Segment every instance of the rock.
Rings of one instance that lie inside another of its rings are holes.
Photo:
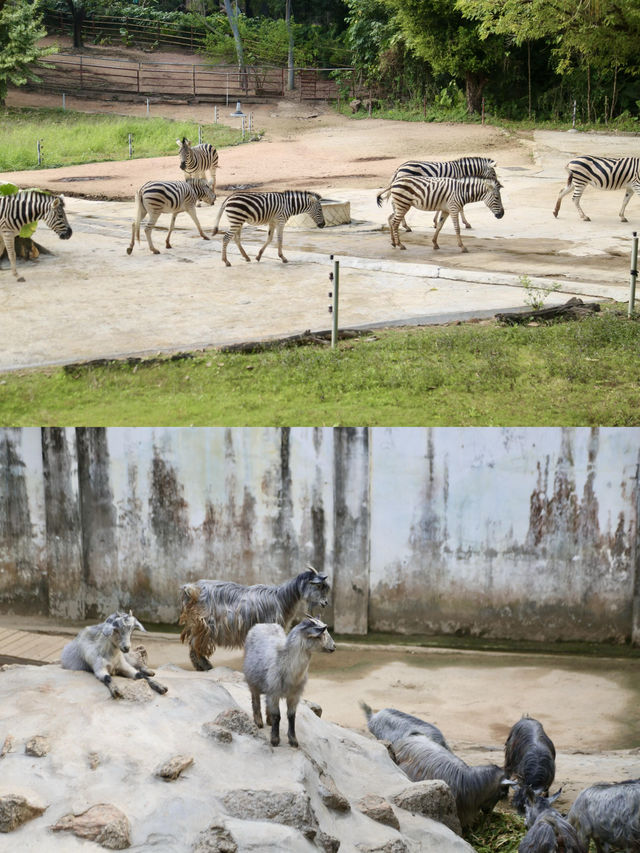
[[[47,808],[34,805],[28,802],[25,797],[14,794],[7,794],[0,796],[0,832],[8,833],[30,820],[41,815]]]
[[[154,697],[154,692],[145,679],[130,679],[119,677],[112,682],[117,686],[119,693],[119,700],[141,703],[150,702]]]
[[[316,835],[315,840],[316,847],[328,853],[336,853],[340,847],[341,842],[336,838],[328,834],[321,830],[319,830]]]
[[[349,811],[351,807],[347,798],[340,792],[331,776],[325,773],[321,773],[319,777],[318,792],[321,799],[326,807],[341,812],[345,812]]]
[[[231,743],[233,739],[232,732],[214,722],[208,722],[203,724],[202,729],[202,734],[207,737],[212,739],[220,743]]]
[[[0,758],[2,758],[8,753],[12,751],[14,743],[14,739],[12,735],[7,735],[5,739],[2,747],[0,750]]]
[[[317,703],[313,701],[307,700],[303,700],[303,704],[305,704],[317,717],[321,718],[323,711],[322,707]]]
[[[460,836],[462,832],[453,795],[449,787],[443,780],[427,780],[414,783],[409,787],[394,796],[392,800],[394,804],[415,814],[419,814],[440,822],[444,824]]]
[[[222,822],[214,822],[207,829],[200,833],[193,848],[193,853],[236,853],[238,846],[232,835],[226,828]]]
[[[91,770],[95,770],[99,766],[101,762],[99,754],[96,752],[91,752],[88,756],[88,764]]]
[[[378,822],[391,827],[400,831],[400,826],[399,821],[389,802],[384,797],[374,794],[367,794],[356,803],[358,809],[368,817]]]
[[[359,99],[354,99],[352,100],[351,100],[349,105],[351,109],[354,114],[359,110],[362,105],[362,101]]]
[[[313,839],[318,831],[318,822],[307,794],[302,792],[288,791],[237,789],[226,794],[222,799],[226,809],[230,815],[246,820],[265,820],[283,824],[298,829],[307,839]]]
[[[25,754],[36,757],[43,757],[47,755],[51,747],[50,743],[47,737],[39,735],[36,735],[28,740],[25,746]]]
[[[260,737],[259,729],[248,715],[239,709],[231,709],[221,712],[214,721],[216,724],[230,731],[255,737]]]
[[[161,765],[154,771],[154,775],[166,781],[174,781],[180,776],[182,772],[194,763],[194,759],[192,756],[180,755],[176,755]]]
[[[125,814],[116,807],[109,804],[96,804],[84,812],[78,815],[68,814],[62,817],[57,823],[49,828],[53,831],[70,831],[79,837],[94,841],[107,849],[119,850],[128,848],[131,843],[130,836],[131,830],[129,821]]]
[[[404,841],[399,839],[389,841],[381,845],[372,846],[363,844],[357,845],[357,849],[363,853],[407,853],[408,849]]]

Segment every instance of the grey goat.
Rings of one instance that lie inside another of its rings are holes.
[[[517,779],[519,783],[514,792],[513,804],[520,813],[524,813],[527,797],[526,788],[530,788],[534,793],[547,796],[555,776],[555,763],[556,751],[553,743],[538,720],[525,715],[512,727],[505,744],[505,773]]]
[[[263,728],[263,722],[260,705],[261,694],[265,694],[267,723],[271,725],[271,744],[276,747],[280,741],[279,733],[280,719],[279,700],[285,697],[287,704],[288,730],[288,743],[295,748],[298,744],[295,733],[295,722],[296,710],[307,680],[311,654],[316,651],[335,652],[335,644],[327,629],[327,625],[318,619],[308,615],[305,619],[295,626],[287,636],[281,626],[276,624],[258,624],[251,628],[246,637],[244,663],[244,674],[251,692],[253,716],[257,726]]]
[[[449,786],[455,799],[459,819],[463,828],[472,825],[478,815],[479,811],[490,812],[499,800],[507,797],[509,787],[516,784],[514,780],[509,780],[502,769],[494,764],[478,766],[470,766],[452,752],[423,734],[411,734],[393,743],[397,763],[402,768],[412,781],[439,779],[445,781]]]
[[[167,688],[151,678],[156,672],[147,668],[140,656],[131,650],[131,634],[136,629],[146,631],[141,623],[130,613],[114,612],[102,623],[84,628],[74,640],[64,646],[61,655],[61,666],[66,669],[92,671],[96,677],[106,685],[114,698],[122,697],[122,693],[112,680],[112,674],[134,679],[145,679],[151,688],[161,694],[167,693]]]
[[[525,821],[528,831],[519,846],[518,853],[587,853],[587,847],[582,844],[578,838],[575,829],[558,811],[552,808],[552,804],[560,795],[562,789],[558,790],[554,795],[548,798],[537,794],[530,788],[525,788],[523,796],[524,800]]]
[[[363,710],[367,718],[367,725],[369,730],[376,738],[393,743],[410,734],[422,734],[449,750],[451,750],[441,731],[434,725],[409,714],[393,708],[386,708],[374,713],[366,703],[360,701],[360,706]]]
[[[585,789],[579,794],[569,812],[568,820],[575,828],[579,839],[587,848],[589,839],[593,839],[597,853],[609,853],[614,850],[626,853],[640,853],[640,778],[611,784],[601,783]]]
[[[286,628],[290,626],[300,605],[312,612],[327,605],[330,588],[326,575],[309,566],[307,570],[280,585],[274,586],[261,584],[246,586],[234,582],[211,580],[201,580],[181,586],[182,608],[178,624],[185,625],[180,635],[182,642],[188,641],[190,646],[190,658],[196,670],[210,670],[212,665],[208,659],[213,653],[217,645],[229,648],[241,648],[250,629],[257,623],[276,623]]]

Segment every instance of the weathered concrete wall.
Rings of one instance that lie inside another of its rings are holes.
[[[358,634],[370,630],[427,633],[458,632],[517,638],[626,639],[633,633],[640,642],[638,543],[640,429],[462,429],[354,428],[174,429],[164,428],[52,429],[0,430],[0,609],[46,613],[65,618],[96,618],[118,607],[130,607],[149,622],[175,622],[180,583],[202,577],[230,578],[246,583],[284,581],[309,563],[329,574],[334,586],[334,610],[326,615],[339,632]]]

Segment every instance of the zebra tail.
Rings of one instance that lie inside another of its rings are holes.
[[[135,196],[136,210],[132,236],[136,238],[138,243],[140,242],[140,228],[141,222],[147,214],[142,201],[141,193],[137,191]]]
[[[376,199],[378,207],[382,207],[382,201],[384,196],[385,201],[389,196],[391,189],[391,185],[390,185],[384,189],[377,195]]]
[[[219,232],[218,229],[221,217],[226,207],[227,202],[230,196],[227,197],[219,208],[217,216],[213,227],[212,236],[216,236]]]

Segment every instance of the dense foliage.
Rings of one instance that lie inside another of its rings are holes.
[[[0,105],[4,103],[8,84],[19,86],[30,80],[38,79],[31,69],[31,63],[52,51],[39,48],[36,43],[47,33],[42,26],[41,15],[38,6],[25,0],[10,0],[4,4],[0,3]]]

